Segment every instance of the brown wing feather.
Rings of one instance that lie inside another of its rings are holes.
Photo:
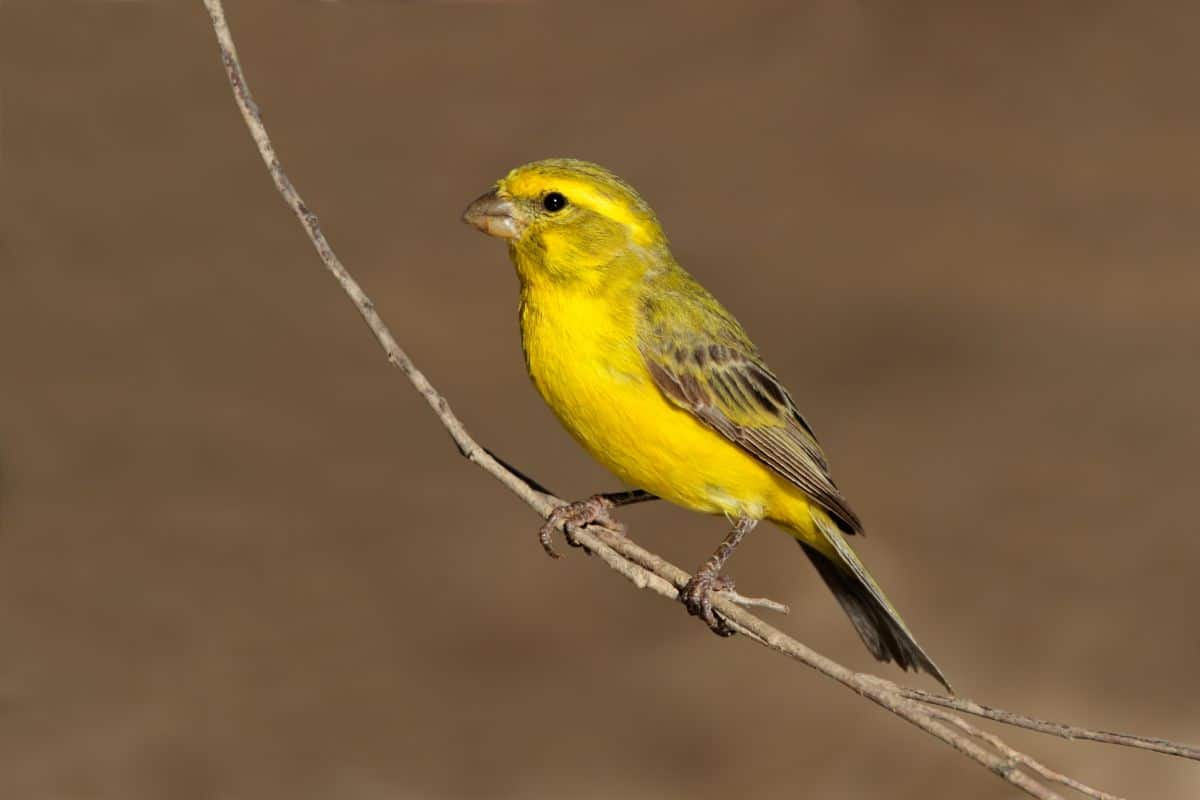
[[[779,381],[754,355],[727,344],[704,343],[687,347],[642,347],[642,354],[654,382],[664,395],[755,457],[802,490],[834,519],[842,530],[848,533],[862,532],[861,522],[832,481],[824,455],[810,428]]]

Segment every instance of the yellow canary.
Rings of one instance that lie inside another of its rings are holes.
[[[468,207],[463,219],[488,234],[505,239],[520,281],[520,324],[527,368],[538,391],[568,431],[595,458],[625,482],[683,507],[730,518],[734,529],[680,595],[691,613],[703,617],[718,634],[732,632],[711,607],[711,593],[732,585],[719,572],[731,552],[759,519],[773,520],[796,538],[876,659],[928,672],[949,689],[946,678],[918,644],[844,537],[862,531],[862,525],[830,477],[827,461],[808,423],[734,317],[676,261],[654,212],[631,186],[596,164],[570,159],[550,159],[517,167]],[[564,508],[558,519],[574,526],[605,517],[611,505],[599,496]]]

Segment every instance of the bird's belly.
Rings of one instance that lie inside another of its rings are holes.
[[[526,330],[526,349],[530,372],[539,391],[564,426],[591,455],[629,485],[645,489],[669,501],[699,511],[757,518],[771,515],[771,507],[779,494],[781,481],[769,469],[685,411],[670,403],[654,385],[633,342],[624,347],[576,336],[568,353],[539,345],[538,336]]]

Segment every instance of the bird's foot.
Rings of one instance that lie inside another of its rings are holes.
[[[736,632],[729,622],[715,612],[712,607],[712,593],[720,591],[734,591],[734,582],[730,578],[702,569],[688,581],[679,594],[679,598],[691,615],[699,617],[704,620],[712,632],[721,637],[733,636]]]
[[[568,544],[574,547],[581,547],[575,536],[575,531],[588,525],[599,524],[623,535],[625,527],[613,517],[611,512],[615,505],[611,500],[602,495],[594,495],[589,498],[555,507],[539,530],[539,539],[543,548],[550,557],[558,559],[560,555],[552,546],[552,534],[561,527]]]

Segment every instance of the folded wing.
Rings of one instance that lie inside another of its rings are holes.
[[[757,356],[749,343],[738,342],[736,336],[698,336],[694,329],[675,337],[661,327],[651,335],[644,338],[640,349],[652,379],[665,396],[795,485],[830,515],[845,533],[861,533],[862,524],[830,478],[826,459],[812,431],[781,384]]]

